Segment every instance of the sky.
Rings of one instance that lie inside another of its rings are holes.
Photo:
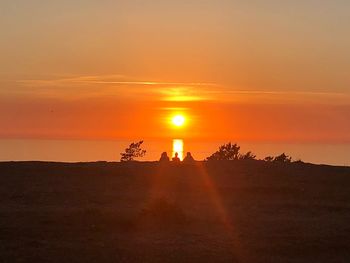
[[[317,0],[293,1],[193,0],[161,1],[129,0],[125,1],[93,0],[76,1],[0,0],[0,139],[113,139],[155,138],[224,139],[244,141],[350,143],[350,33],[350,2],[341,0],[327,1]],[[186,116],[186,125],[180,129],[172,126],[168,120],[177,113]]]

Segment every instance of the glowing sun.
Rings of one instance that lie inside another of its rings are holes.
[[[173,117],[172,120],[172,124],[177,127],[180,127],[184,125],[186,120],[184,116],[182,115],[177,115]]]

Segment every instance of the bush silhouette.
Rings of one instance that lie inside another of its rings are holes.
[[[275,157],[269,156],[268,156],[264,158],[264,161],[269,162],[273,162],[274,158]]]
[[[282,163],[290,163],[292,160],[292,158],[284,153],[283,153],[280,155],[275,157],[273,161],[273,162]]]
[[[142,149],[141,146],[143,143],[143,141],[138,141],[140,142],[135,142],[130,144],[128,148],[126,148],[124,153],[121,153],[121,158],[120,160],[121,162],[134,161],[134,159],[140,157],[144,157],[146,153],[146,150]]]
[[[218,148],[220,149],[207,158],[208,161],[221,160],[238,160],[239,158],[239,154],[240,148],[241,147],[236,144],[232,144],[231,142],[228,143],[223,145]]]
[[[292,157],[289,156],[284,153],[281,154],[275,157],[269,156],[264,158],[264,161],[268,162],[281,163],[290,163],[292,161]]]
[[[256,155],[254,154],[250,151],[245,154],[239,156],[239,159],[242,160],[254,160],[256,159]]]

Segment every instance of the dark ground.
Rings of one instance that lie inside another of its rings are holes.
[[[290,262],[350,262],[350,168],[311,165],[305,164],[275,165],[257,161],[249,162],[233,162],[199,163],[192,165],[163,165],[156,163],[84,163],[74,164],[29,162],[25,163],[0,163],[0,262]]]

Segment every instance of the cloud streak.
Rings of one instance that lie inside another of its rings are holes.
[[[152,86],[219,86],[215,83],[201,82],[168,82],[160,81],[138,80],[125,80],[126,77],[122,75],[107,75],[105,76],[82,76],[71,78],[49,79],[33,79],[19,80],[15,82],[20,83],[26,85],[33,85],[44,86],[42,85],[51,86],[55,86],[65,84],[95,84],[118,85],[129,85]]]
[[[127,76],[121,75],[97,75],[93,76],[80,76],[52,79],[33,79],[21,80],[15,81],[21,86],[35,89],[41,89],[46,94],[56,94],[63,97],[67,92],[72,96],[77,96],[76,91],[79,90],[78,96],[120,96],[157,100],[170,101],[210,101],[233,102],[275,103],[279,103],[287,101],[295,103],[298,102],[333,103],[337,103],[350,104],[350,94],[321,91],[278,90],[264,90],[236,89],[226,87],[217,83],[205,82],[172,82],[162,81],[136,80]]]

